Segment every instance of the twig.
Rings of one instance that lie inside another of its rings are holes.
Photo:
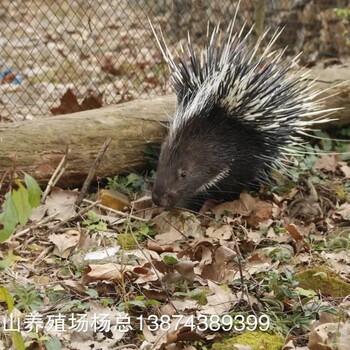
[[[121,216],[125,218],[130,218],[144,222],[148,222],[149,220],[144,218],[138,217],[134,215],[120,211],[119,211],[103,205],[99,203],[99,201],[97,201],[96,203],[95,201],[97,207],[116,214]],[[92,201],[85,199],[83,199],[83,202],[89,204],[93,203]]]
[[[54,246],[52,245],[48,247],[41,252],[38,257],[34,260],[33,265],[34,266],[38,264],[44,259],[46,255],[54,249]]]
[[[233,230],[233,227],[232,229],[232,236],[234,241],[236,253],[237,253],[238,261],[238,267],[240,276],[241,286],[241,291],[243,295],[245,291],[244,284],[244,277],[242,267],[242,262],[243,258],[238,244],[237,239]]]
[[[247,301],[253,313],[256,314],[254,309],[251,303],[249,293],[247,286],[244,282],[244,278],[242,266],[243,257],[239,247],[237,239],[233,231],[233,227],[232,226],[232,230],[233,236],[232,234],[234,241],[235,245],[235,249],[238,257],[238,266],[240,275],[241,285],[241,289],[242,295],[246,294],[247,298]],[[243,230],[245,231],[245,227],[241,225],[240,225]]]
[[[145,253],[137,239],[132,230],[127,227],[126,231],[128,229],[130,233],[134,240],[134,241],[138,248],[141,253],[148,262],[152,268],[154,272],[157,277],[163,291],[166,295],[169,304],[171,304],[177,314],[179,314],[179,312],[173,302],[169,293],[162,280],[158,270],[156,268],[152,261]],[[132,212],[133,211],[133,207],[132,206],[131,211]],[[130,224],[130,222],[127,223]]]
[[[44,218],[36,223],[25,229],[13,235],[12,235],[11,239],[15,239],[20,237],[26,234],[32,230],[41,226],[48,222],[56,216],[57,216],[58,213],[56,212]]]
[[[76,206],[80,206],[91,183],[94,177],[98,167],[104,155],[110,144],[112,139],[108,138],[103,145],[92,165],[82,187],[82,188],[75,202]]]
[[[65,153],[65,154],[62,158],[54,173],[52,175],[43,194],[41,201],[41,203],[44,203],[46,198],[50,192],[53,186],[54,187],[55,186],[57,182],[60,178],[64,172],[66,168],[66,163],[67,157],[69,150],[68,146]]]
[[[68,219],[63,220],[56,225],[52,230],[53,233],[57,232],[59,229],[67,223],[76,219],[80,217],[90,210],[92,208],[99,202],[97,201],[95,202],[94,202],[88,206],[80,210],[79,212],[72,216],[67,218]]]

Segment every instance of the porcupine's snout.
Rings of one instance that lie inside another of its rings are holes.
[[[175,206],[175,197],[176,197],[174,193],[165,191],[166,192],[160,192],[156,189],[154,189],[152,193],[152,200],[155,205],[160,206],[166,208],[170,208]]]

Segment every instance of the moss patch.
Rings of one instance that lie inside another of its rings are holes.
[[[219,343],[214,343],[212,347],[213,350],[237,350],[237,347],[234,346],[234,344],[240,344],[244,345],[249,346],[254,350],[268,349],[269,350],[277,350],[281,349],[285,342],[283,337],[277,334],[273,335],[263,332],[249,332],[227,339],[223,342]]]
[[[331,272],[323,268],[318,269],[310,269],[299,273],[295,275],[295,279],[299,282],[299,287],[306,289],[311,289],[318,293],[319,292],[323,295],[327,296],[336,297],[345,297],[350,294],[350,285],[344,281],[339,278],[332,276]]]
[[[129,250],[136,249],[137,247],[137,243],[136,245],[133,235],[128,233],[124,233],[122,234],[118,234],[117,236],[117,240],[120,246],[125,250]]]

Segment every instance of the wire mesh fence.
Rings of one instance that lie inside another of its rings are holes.
[[[50,114],[50,109],[59,104],[59,99],[70,87],[79,99],[91,94],[103,94],[103,104],[109,104],[171,92],[167,70],[151,31],[148,18],[157,26],[161,27],[171,49],[176,49],[176,45],[190,33],[194,42],[203,43],[208,24],[212,26],[220,22],[223,26],[234,17],[239,0],[116,0],[112,1],[102,0],[46,0],[20,1],[2,0],[0,11],[0,121],[26,119]],[[258,4],[264,4],[264,28],[285,27],[277,45],[284,47],[288,46],[287,53],[291,55],[303,50],[303,64],[313,64],[321,58],[339,58],[349,53],[348,24],[349,14],[350,0],[323,0],[319,1],[293,0],[242,0],[236,23],[238,31],[246,21],[248,29],[256,18]]]

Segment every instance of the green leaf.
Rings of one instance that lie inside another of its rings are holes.
[[[174,257],[170,255],[166,255],[163,257],[163,261],[168,265],[174,265],[179,262],[178,261],[175,257]]]
[[[141,301],[135,300],[133,301],[128,301],[127,304],[130,305],[137,306],[141,308],[145,308],[146,307],[145,302],[146,301]]]
[[[15,259],[14,260],[13,252],[10,250],[3,260],[0,261],[0,270],[3,270],[10,266]]]
[[[2,287],[0,287],[0,302],[6,302],[9,313],[11,313],[14,307],[14,300],[12,296],[10,294],[6,288]]]
[[[4,226],[3,227],[0,231],[0,241],[3,242],[7,240],[10,237],[19,221],[17,211],[12,197],[10,192],[9,192],[5,194],[5,200],[3,206],[3,212],[0,216],[0,225]]]
[[[99,296],[98,292],[94,289],[87,289],[85,292],[91,297],[97,297]]]
[[[0,302],[6,302],[8,310],[8,314],[9,314],[13,311],[14,307],[14,300],[6,288],[2,287],[0,287]],[[20,350],[25,350],[25,346],[24,341],[20,332],[14,331],[11,332],[11,335],[13,343],[15,349]]]
[[[149,300],[145,301],[145,304],[148,306],[154,307],[158,307],[160,306],[160,302],[156,300],[151,299],[153,300]]]
[[[40,205],[41,194],[41,190],[38,184],[30,175],[26,174],[25,175],[24,180],[28,191],[29,197],[29,202],[32,207],[36,207]]]
[[[14,347],[17,350],[24,350],[26,349],[24,341],[22,336],[20,332],[15,331],[10,333],[12,333],[12,339]]]
[[[300,296],[311,297],[313,297],[317,295],[318,294],[314,291],[309,289],[305,289],[300,287],[296,287],[295,290]]]
[[[19,182],[17,183],[19,187],[18,189],[13,191],[12,195],[13,201],[17,211],[18,219],[18,220],[21,225],[25,225],[27,222],[32,212],[32,207],[29,202],[29,197],[28,190]]]

